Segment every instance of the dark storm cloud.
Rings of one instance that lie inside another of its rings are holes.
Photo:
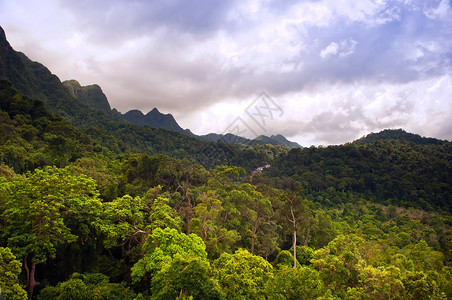
[[[452,42],[451,35],[452,20],[439,19],[434,13],[439,3],[422,4],[422,2],[406,5],[399,2],[391,2],[381,8],[366,20],[351,20],[345,16],[339,16],[331,20],[329,26],[307,26],[301,24],[299,30],[300,36],[294,36],[290,43],[307,43],[308,50],[304,49],[295,57],[287,57],[285,61],[291,61],[293,66],[300,66],[289,72],[282,73],[276,66],[270,69],[262,70],[251,61],[224,72],[215,80],[220,86],[233,84],[237,96],[265,89],[277,94],[302,90],[317,83],[336,82],[350,83],[359,80],[371,80],[377,82],[387,82],[402,83],[447,73],[451,68]],[[91,33],[91,42],[119,43],[123,39],[130,39],[134,36],[150,36],[159,29],[164,32],[156,42],[167,47],[151,46],[141,63],[151,68],[161,55],[158,51],[168,51],[172,57],[163,61],[171,66],[173,60],[185,65],[189,77],[193,71],[193,78],[187,80],[195,84],[202,82],[197,80],[196,74],[199,70],[206,71],[211,78],[218,76],[222,57],[214,57],[210,68],[199,67],[186,58],[199,39],[213,38],[219,29],[228,32],[238,20],[230,17],[236,3],[232,1],[127,1],[123,0],[99,1],[78,0],[76,1],[62,1],[61,4],[74,12],[83,28]],[[274,2],[266,3],[267,7],[285,12],[299,1]],[[332,43],[338,44],[338,52],[323,57],[319,54]],[[250,43],[259,43],[259,38],[250,36]],[[234,42],[234,34],[226,36]],[[266,23],[264,15],[262,22]],[[306,1],[316,3],[320,1]]]
[[[232,8],[235,1],[208,1],[198,0],[186,1],[182,0],[172,1],[156,1],[138,0],[134,1],[124,0],[103,0],[97,1],[81,0],[60,1],[60,5],[74,13],[80,26],[91,34],[93,38],[92,42],[108,42],[113,43],[136,36],[145,35],[163,27],[177,32],[195,35],[199,37],[204,37],[224,26],[227,21],[228,11]]]

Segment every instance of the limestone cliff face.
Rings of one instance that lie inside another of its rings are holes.
[[[100,86],[96,85],[97,84],[86,86],[81,86],[77,80],[70,80],[62,82],[62,84],[71,95],[79,101],[85,103],[91,107],[100,110],[104,111],[109,112],[111,109],[110,105],[107,99]]]

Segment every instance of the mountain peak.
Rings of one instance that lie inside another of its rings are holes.
[[[73,79],[65,81],[64,81],[66,84],[77,87],[81,87],[81,85],[77,80]]]
[[[303,148],[298,143],[289,141],[281,134],[273,135],[270,137],[263,135],[261,135],[251,140],[244,137],[238,136],[231,133],[221,134],[211,133],[206,135],[200,136],[200,138],[205,140],[212,141],[218,141],[220,140],[226,143],[231,144],[239,144],[252,145],[261,144],[259,145],[267,144],[283,146],[290,148]]]
[[[5,32],[1,26],[0,27],[0,39],[2,40],[6,40],[6,36]]]
[[[6,34],[2,27],[0,25],[0,48],[11,48],[11,47],[8,41],[7,42]]]
[[[265,144],[278,145],[285,146],[291,148],[302,148],[298,143],[287,140],[283,135],[279,134],[275,135],[271,135],[270,137],[264,135],[260,135],[252,141],[261,144]]]
[[[170,130],[189,135],[194,135],[189,131],[185,130],[180,127],[174,118],[171,114],[163,114],[159,112],[157,108],[154,108],[145,115],[139,110],[132,110],[127,112],[123,115],[124,119],[133,124],[140,125],[145,125],[151,127],[158,128],[162,128]]]
[[[168,114],[164,114],[159,111],[155,106],[153,109],[146,114],[146,116],[154,117],[163,116],[168,116]]]
[[[141,117],[145,115],[141,112],[141,111],[137,109],[134,109],[129,111],[125,114],[127,114],[135,116],[139,116]]]

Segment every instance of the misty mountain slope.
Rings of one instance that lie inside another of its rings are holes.
[[[77,95],[64,86],[57,76],[52,74],[50,70],[40,63],[32,61],[24,54],[13,49],[7,40],[5,33],[0,26],[0,79],[8,80],[17,91],[22,94],[43,101],[51,112],[62,116],[74,125],[83,126],[98,126],[111,127],[115,124],[123,122],[118,113],[114,110],[107,110],[107,103],[104,102],[99,91],[100,89],[89,87],[85,89],[82,88],[84,97],[77,99]]]

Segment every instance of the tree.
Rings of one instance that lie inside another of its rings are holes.
[[[423,272],[416,271],[414,272],[407,272],[404,277],[403,275],[402,282],[405,288],[405,292],[404,299],[438,299],[443,300],[447,299],[445,294],[440,290],[438,285],[436,281],[432,277],[427,274]]]
[[[181,221],[180,217],[176,215],[175,211],[168,205],[169,199],[160,196],[161,186],[149,189],[147,197],[138,197],[133,198],[128,195],[117,198],[113,201],[104,203],[102,213],[96,222],[97,228],[107,236],[105,243],[107,247],[111,247],[119,245],[126,246],[128,250],[134,245],[142,245],[145,241],[148,235],[152,233],[156,228],[164,228],[168,227],[180,230]]]
[[[205,245],[200,237],[194,234],[187,235],[174,229],[167,228],[163,229],[157,228],[147,238],[143,246],[144,255],[132,268],[132,278],[135,283],[143,281],[151,283],[150,288],[152,295],[151,299],[173,299],[184,296],[189,297],[198,297],[204,299],[214,299],[220,297],[220,292],[217,283],[211,277],[210,263],[207,259],[207,254],[205,250]],[[148,288],[150,284],[145,284]]]
[[[174,193],[178,192],[183,199],[183,203],[180,203],[180,210],[185,211],[185,233],[189,235],[190,229],[190,223],[192,216],[192,209],[195,204],[191,190],[193,186],[198,186],[206,183],[209,172],[201,165],[192,163],[186,159],[182,160],[179,160],[171,158],[166,158],[160,164],[156,176],[163,185],[169,190],[173,191]]]
[[[268,280],[272,278],[273,274],[273,269],[271,265],[261,257],[253,255],[246,250],[240,249],[233,254],[223,253],[218,259],[214,261],[216,276],[225,294],[227,299],[265,299],[265,286]]]
[[[307,246],[309,235],[311,228],[309,222],[312,217],[310,215],[310,211],[301,197],[294,192],[286,192],[281,194],[280,207],[278,213],[279,217],[283,219],[286,228],[291,230],[293,238],[292,237],[293,260],[293,266],[296,267],[297,265],[297,255],[296,251],[297,245],[297,236],[304,226],[307,228],[304,241],[304,245]]]
[[[303,266],[296,268],[290,267],[292,266],[281,265],[279,269],[275,271],[274,277],[266,284],[266,292],[268,296],[268,299],[294,299],[292,300],[301,299],[317,299],[318,297],[331,295],[331,291],[327,288],[321,279],[318,271],[309,267]]]
[[[98,186],[100,197],[104,200],[111,201],[116,198],[118,193],[119,179],[120,170],[114,170],[120,168],[120,164],[114,160],[110,160],[110,162],[107,158],[100,156],[94,158],[90,157],[83,157],[79,159],[75,162],[69,166],[73,171],[74,173],[83,174],[87,175],[95,180]]]
[[[226,185],[231,184],[237,181],[240,177],[245,175],[247,173],[246,172],[243,168],[234,166],[228,166],[222,165],[216,167],[213,172],[214,173],[214,177],[210,180],[209,181],[209,185],[212,186]]]
[[[183,180],[182,178],[183,185],[178,186],[183,189],[183,196],[186,203],[185,211],[186,217],[185,215],[185,220],[186,226],[185,233],[188,234],[190,233],[190,223],[192,216],[192,212],[193,202],[190,196],[189,189],[194,184],[199,184],[207,181],[207,177],[208,173],[202,165],[196,164],[192,164],[185,160],[182,165]]]
[[[225,197],[219,196],[227,193],[225,190],[206,187],[206,190],[198,197],[197,201],[198,203],[194,209],[194,216],[191,221],[190,229],[192,233],[198,234],[203,240],[206,245],[206,250],[208,253],[209,257],[218,258],[222,252],[230,252],[234,245],[240,238],[238,232],[235,230],[229,230],[224,224],[222,216],[225,211],[221,199]]]
[[[18,279],[21,269],[21,264],[12,253],[9,248],[0,247],[0,297],[1,295],[5,296],[5,299],[20,300],[27,299],[27,294],[20,284]]]
[[[276,257],[276,258],[272,263],[272,265],[276,268],[280,268],[284,266],[293,266],[293,255],[290,251],[286,250],[281,250]]]
[[[314,267],[319,271],[320,277],[325,284],[334,292],[341,292],[345,291],[347,287],[354,287],[358,285],[360,271],[365,265],[365,263],[361,256],[359,247],[365,243],[363,239],[353,235],[339,235],[325,247],[314,252],[314,257],[311,261]]]
[[[407,253],[407,257],[411,258],[417,270],[441,270],[443,266],[444,255],[441,252],[435,251],[423,240],[420,240],[417,244],[406,247],[403,252]]]
[[[5,221],[3,237],[7,240],[7,244],[17,256],[22,258],[27,277],[29,298],[32,298],[34,287],[40,284],[35,280],[35,272],[36,264],[43,263],[50,257],[54,257],[58,246],[71,243],[77,240],[77,228],[70,227],[71,218],[76,218],[80,221],[83,216],[88,224],[93,222],[102,205],[98,198],[99,194],[94,180],[84,175],[72,175],[67,168],[61,169],[54,167],[47,167],[43,170],[38,169],[33,173],[27,173],[26,176],[17,177],[6,185],[6,208],[2,216]]]
[[[273,212],[272,205],[270,200],[257,191],[255,186],[245,183],[237,187],[229,192],[227,200],[230,204],[228,208],[231,212],[229,215],[235,215],[234,225],[236,230],[242,233],[242,239],[250,236],[250,249],[252,254],[254,254],[256,242],[258,238],[258,231],[263,226],[270,226],[275,225],[270,222]],[[267,237],[263,236],[263,238],[272,238],[270,231]]]
[[[202,225],[201,233],[200,235],[205,243],[208,237],[208,232],[214,231],[214,227],[217,220],[219,214],[222,208],[222,204],[214,190],[209,190],[199,196],[197,201],[199,202],[194,209],[196,217],[201,221]]]
[[[358,290],[371,297],[377,299],[402,299],[406,298],[401,274],[400,269],[392,266],[386,267],[380,267],[366,266],[361,271],[359,277],[359,286]]]
[[[128,245],[129,249],[133,242],[140,244],[142,243],[141,234],[149,234],[144,231],[147,224],[146,215],[144,209],[147,207],[145,201],[140,197],[133,198],[127,194],[125,196],[117,198],[113,201],[104,203],[102,213],[96,222],[96,226],[100,232],[106,235],[105,243],[106,247],[112,247],[119,244],[123,246]]]
[[[222,299],[222,293],[217,281],[212,278],[212,270],[209,261],[205,258],[183,255],[176,253],[173,258],[170,264],[166,269],[156,273],[153,279],[152,294],[152,299],[185,299],[189,298],[194,299]]]
[[[63,282],[58,283],[55,287],[51,286],[47,286],[42,290],[38,296],[38,300],[68,299],[79,300],[89,300],[93,299],[98,300],[126,300],[135,298],[136,294],[127,287],[126,287],[124,283],[110,283],[109,279],[106,275],[98,273],[89,273],[85,274],[73,273],[69,279]]]

